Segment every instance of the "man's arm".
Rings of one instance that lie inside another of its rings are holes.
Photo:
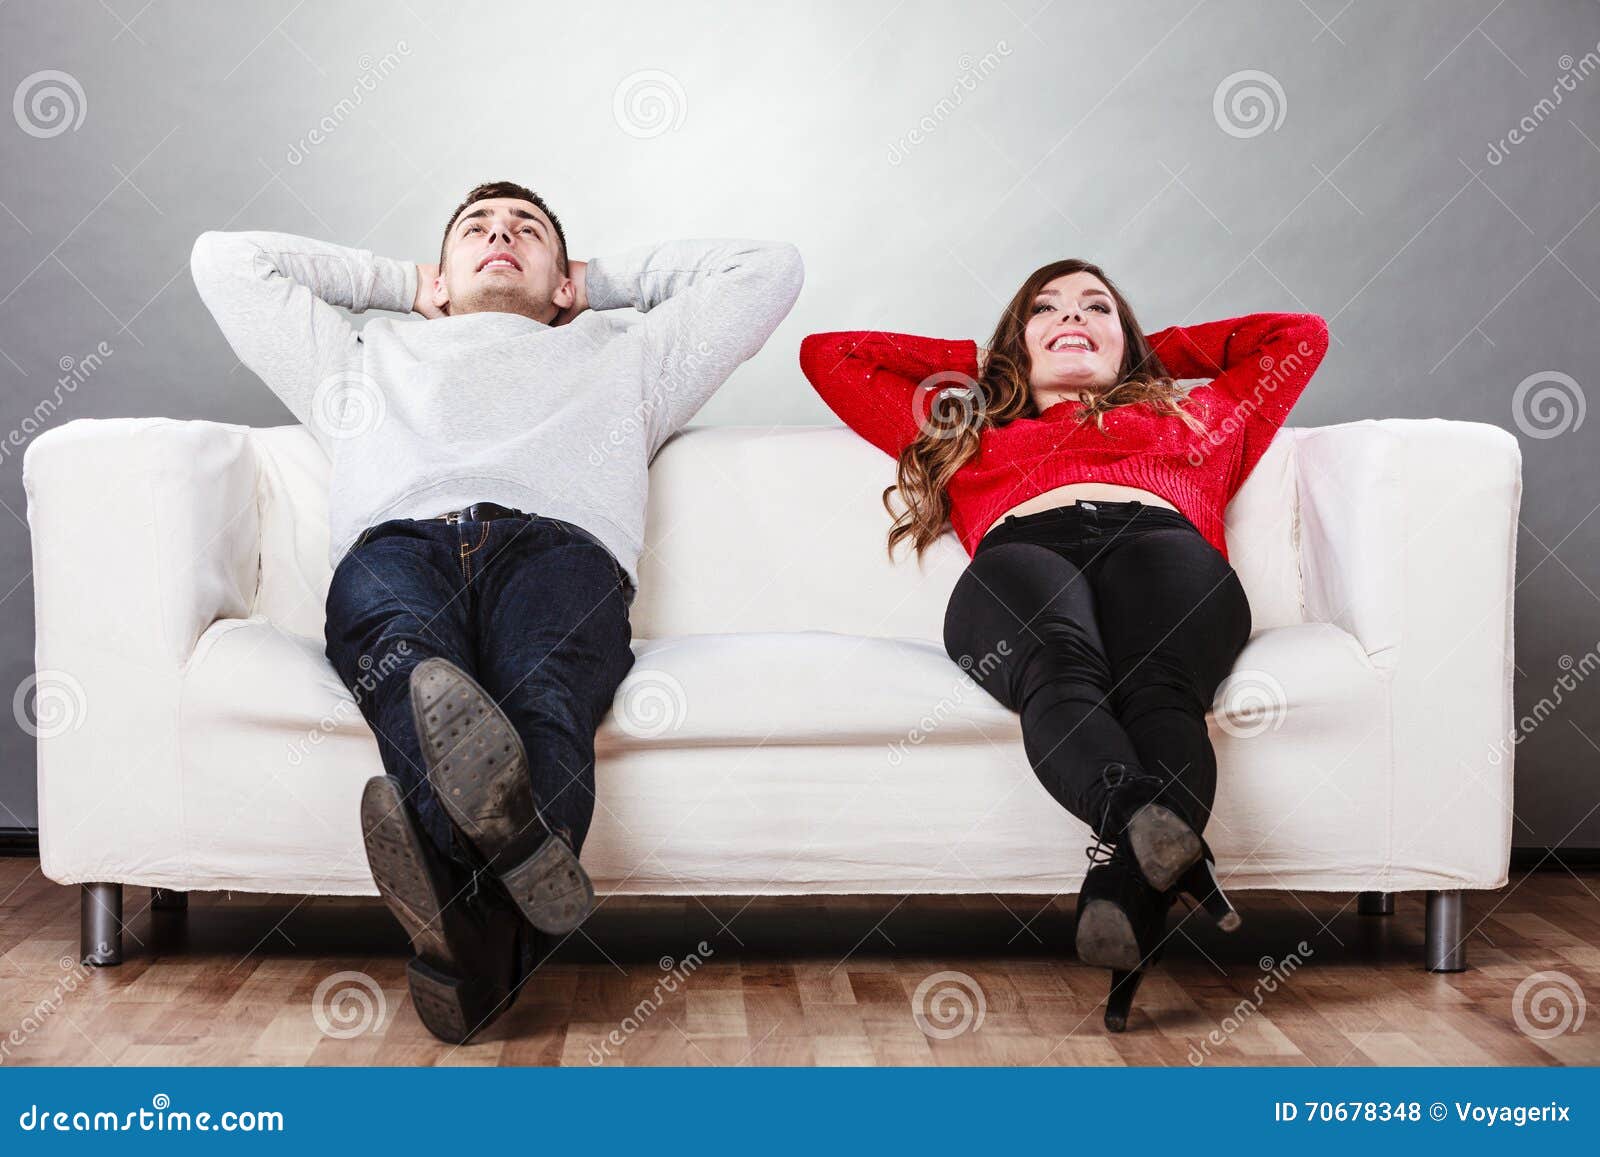
[[[695,414],[740,364],[755,354],[788,313],[798,295],[805,274],[799,251],[789,243],[736,240],[675,241],[639,248],[611,258],[594,258],[575,271],[574,284],[590,310],[632,307],[645,313],[644,332],[647,376],[642,393],[648,403],[652,453]]]
[[[279,232],[202,233],[192,249],[191,268],[197,289],[237,356],[269,386],[327,450],[330,421],[338,415],[318,414],[313,400],[324,381],[338,386],[338,375],[361,370],[360,349],[355,330],[335,306],[359,313],[371,307],[408,313],[415,307],[419,281],[417,265]]]

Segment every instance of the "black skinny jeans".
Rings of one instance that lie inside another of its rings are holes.
[[[1040,781],[1061,805],[1100,834],[1108,787],[1103,770],[1110,762],[1163,779],[1162,801],[1202,831],[1214,800],[1217,765],[1204,720],[1213,698],[1251,633],[1251,612],[1242,585],[1230,565],[1185,516],[1160,506],[1097,500],[1005,520],[983,538],[948,603],[944,629],[946,651],[1001,703],[1020,714],[1026,754]]]

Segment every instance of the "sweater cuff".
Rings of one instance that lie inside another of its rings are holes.
[[[400,313],[411,313],[416,299],[419,275],[415,263],[373,255],[371,288],[368,300],[351,312],[361,312],[368,307]]]
[[[637,308],[638,304],[636,297],[631,291],[630,281],[624,269],[612,270],[613,259],[601,258],[591,258],[586,263],[585,286],[589,309],[599,311],[628,307]]]

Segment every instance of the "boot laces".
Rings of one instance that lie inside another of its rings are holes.
[[[1149,788],[1158,789],[1165,785],[1158,777],[1139,771],[1132,771],[1122,762],[1110,762],[1102,768],[1101,778],[1107,790],[1099,822],[1096,826],[1094,845],[1085,848],[1087,860],[1093,865],[1102,866],[1111,862],[1115,856],[1120,834],[1120,828],[1111,836],[1112,824],[1123,795],[1130,789]]]

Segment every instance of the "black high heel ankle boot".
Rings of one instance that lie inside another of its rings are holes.
[[[1128,821],[1126,835],[1136,860],[1151,886],[1162,891],[1170,889],[1196,865],[1202,862],[1203,846],[1201,838],[1185,818],[1161,802],[1150,802],[1139,808]]]
[[[1107,790],[1098,839],[1105,842],[1126,842],[1147,882],[1158,891],[1169,891],[1202,856],[1205,847],[1197,830],[1180,811],[1165,780],[1115,761],[1105,765],[1101,774]]]
[[[1242,925],[1242,918],[1223,890],[1216,876],[1214,858],[1209,848],[1202,839],[1203,851],[1202,857],[1186,870],[1174,886],[1174,891],[1186,897],[1202,910],[1225,932],[1234,932]]]
[[[1111,969],[1112,990],[1107,1002],[1105,1021],[1108,1031],[1124,1031],[1133,998],[1147,968],[1159,960],[1163,946],[1166,918],[1174,896],[1151,889],[1131,855],[1120,846],[1090,868],[1079,897],[1075,943],[1081,963]]]

